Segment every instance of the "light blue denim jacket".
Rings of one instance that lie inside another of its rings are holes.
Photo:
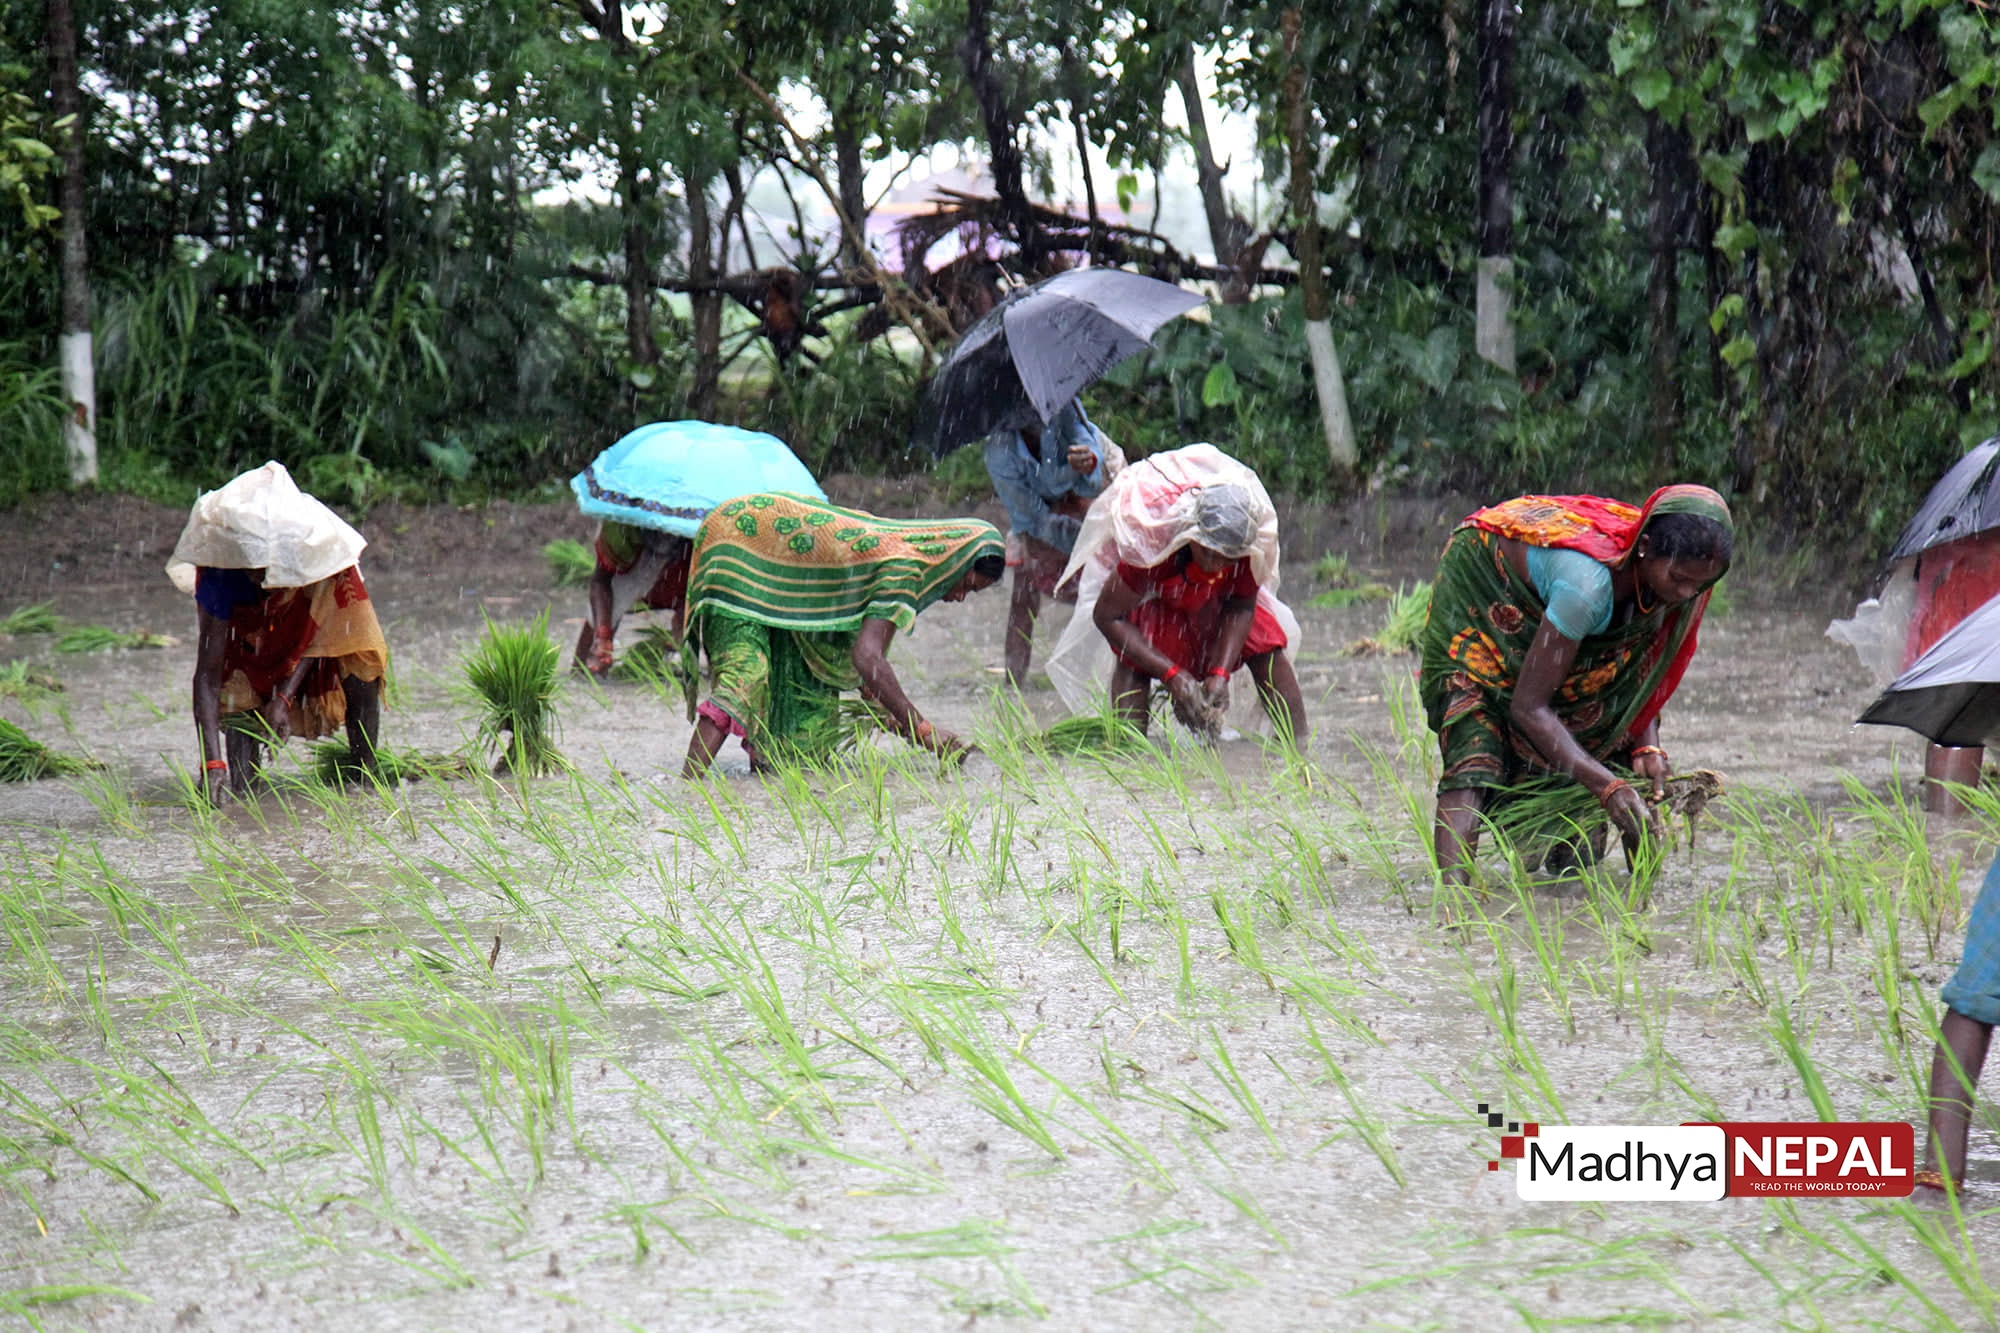
[[[1080,519],[1052,512],[1051,505],[1070,493],[1093,498],[1105,487],[1104,462],[1094,430],[1080,404],[1071,401],[1043,428],[1039,458],[1018,431],[995,432],[984,445],[985,464],[1013,531],[1042,541],[1067,554],[1072,550],[1081,526]],[[1067,454],[1072,444],[1087,448],[1099,456],[1090,474],[1079,474],[1069,465]]]

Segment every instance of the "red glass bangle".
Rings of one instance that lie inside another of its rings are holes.
[[[1223,667],[1219,667],[1211,670],[1207,673],[1210,678],[1219,677],[1226,679],[1230,677],[1234,672],[1229,668]]]
[[[222,759],[211,759],[204,762],[204,771],[217,771],[226,770],[228,767],[227,761]]]
[[[1158,678],[1160,683],[1164,684],[1168,682],[1180,673],[1181,668],[1176,664],[1170,664],[1168,670]]]

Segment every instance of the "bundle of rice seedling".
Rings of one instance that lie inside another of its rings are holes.
[[[1382,631],[1377,635],[1357,640],[1341,651],[1343,655],[1399,654],[1416,651],[1429,614],[1432,586],[1429,582],[1420,582],[1406,592],[1400,586],[1391,603],[1387,620]]]
[[[668,629],[657,624],[647,624],[642,629],[638,640],[614,666],[611,674],[620,679],[673,684],[677,689],[681,678],[680,649]]]
[[[62,682],[54,676],[31,670],[28,661],[18,660],[0,667],[0,697],[13,697],[32,702],[46,695],[65,691]]]
[[[1111,753],[1116,754],[1142,753],[1151,749],[1151,743],[1146,734],[1124,718],[1108,713],[1069,717],[1029,738],[1028,744],[1049,754]]]
[[[171,637],[146,631],[123,632],[97,625],[73,625],[61,632],[54,645],[55,651],[66,654],[87,653],[125,649],[163,648],[175,642]]]
[[[20,635],[51,633],[59,631],[64,623],[48,603],[26,605],[17,608],[0,622],[0,633]]]
[[[556,585],[560,587],[577,586],[588,582],[596,568],[595,554],[591,549],[572,539],[557,539],[546,544],[542,550]]]
[[[427,778],[440,781],[458,780],[471,776],[472,761],[462,754],[423,754],[413,748],[396,751],[381,747],[376,748],[376,771],[371,775],[354,760],[345,741],[334,739],[315,743],[310,750],[308,769],[315,780],[331,787],[356,776],[371,776],[385,783],[416,782]]]
[[[20,782],[87,771],[103,765],[82,757],[62,754],[34,740],[13,723],[0,718],[0,782]]]
[[[555,745],[555,702],[559,689],[559,648],[547,635],[546,612],[528,624],[514,627],[495,625],[489,618],[485,634],[465,661],[466,680],[484,707],[475,742],[501,751],[494,771],[543,774],[564,763]]]

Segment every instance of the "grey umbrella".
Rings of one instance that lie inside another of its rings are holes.
[[[1903,531],[1888,558],[1891,563],[1943,543],[1970,536],[2000,525],[2000,487],[1994,484],[2000,476],[2000,437],[1995,437],[1970,449],[1932,488]]]
[[[1888,685],[1860,717],[1858,722],[1902,726],[1914,730],[1940,745],[1958,747],[1983,746],[2000,733],[2000,596],[1996,596],[1958,622]]]
[[[917,439],[940,455],[996,431],[1044,424],[1084,388],[1115,365],[1148,345],[1154,332],[1168,320],[1204,302],[1201,296],[1171,284],[1120,270],[1091,268],[1062,273],[1013,293],[969,328],[933,377],[920,410]]]

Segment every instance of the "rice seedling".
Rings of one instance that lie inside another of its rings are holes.
[[[1403,654],[1415,651],[1428,618],[1432,589],[1430,583],[1420,581],[1407,591],[1400,584],[1391,599],[1384,627],[1376,635],[1359,639],[1341,651],[1345,655]]]
[[[555,745],[559,650],[547,633],[547,612],[522,626],[501,626],[488,619],[484,635],[464,662],[465,680],[483,708],[474,743],[501,752],[494,771],[544,775],[565,763]]]
[[[157,649],[171,646],[176,642],[171,636],[145,631],[122,632],[98,625],[71,625],[60,631],[54,645],[55,652],[67,654],[82,654],[131,649]]]
[[[1388,599],[1394,594],[1385,583],[1360,578],[1353,569],[1349,557],[1327,552],[1312,564],[1311,570],[1314,583],[1325,586],[1308,598],[1308,605],[1324,609],[1335,609],[1355,604],[1362,601]]]
[[[63,692],[65,688],[61,680],[45,672],[33,670],[30,663],[24,659],[0,665],[0,697],[17,699],[25,703],[32,704]]]
[[[618,659],[611,672],[615,678],[655,684],[677,696],[683,687],[680,647],[667,627],[649,622],[641,627],[637,641]]]
[[[557,539],[549,542],[541,549],[556,587],[578,586],[589,582],[596,568],[596,557],[591,549],[574,539]]]
[[[375,751],[375,767],[373,773],[354,760],[345,740],[334,738],[313,743],[307,752],[306,767],[314,781],[329,787],[359,780],[376,781],[392,785],[416,782],[426,779],[443,782],[456,781],[472,776],[473,764],[465,755],[444,753],[425,754],[412,747],[398,750],[378,746]]]
[[[36,741],[17,725],[0,718],[0,782],[27,782],[44,778],[84,773],[102,766],[97,761],[84,757],[60,753]]]
[[[54,610],[51,603],[38,603],[17,607],[0,621],[0,633],[17,636],[39,634],[51,634],[60,631],[66,622]]]
[[[1105,713],[1073,715],[1028,738],[1027,744],[1036,750],[1053,755],[1099,754],[1151,754],[1155,748],[1145,732],[1107,709]]]

